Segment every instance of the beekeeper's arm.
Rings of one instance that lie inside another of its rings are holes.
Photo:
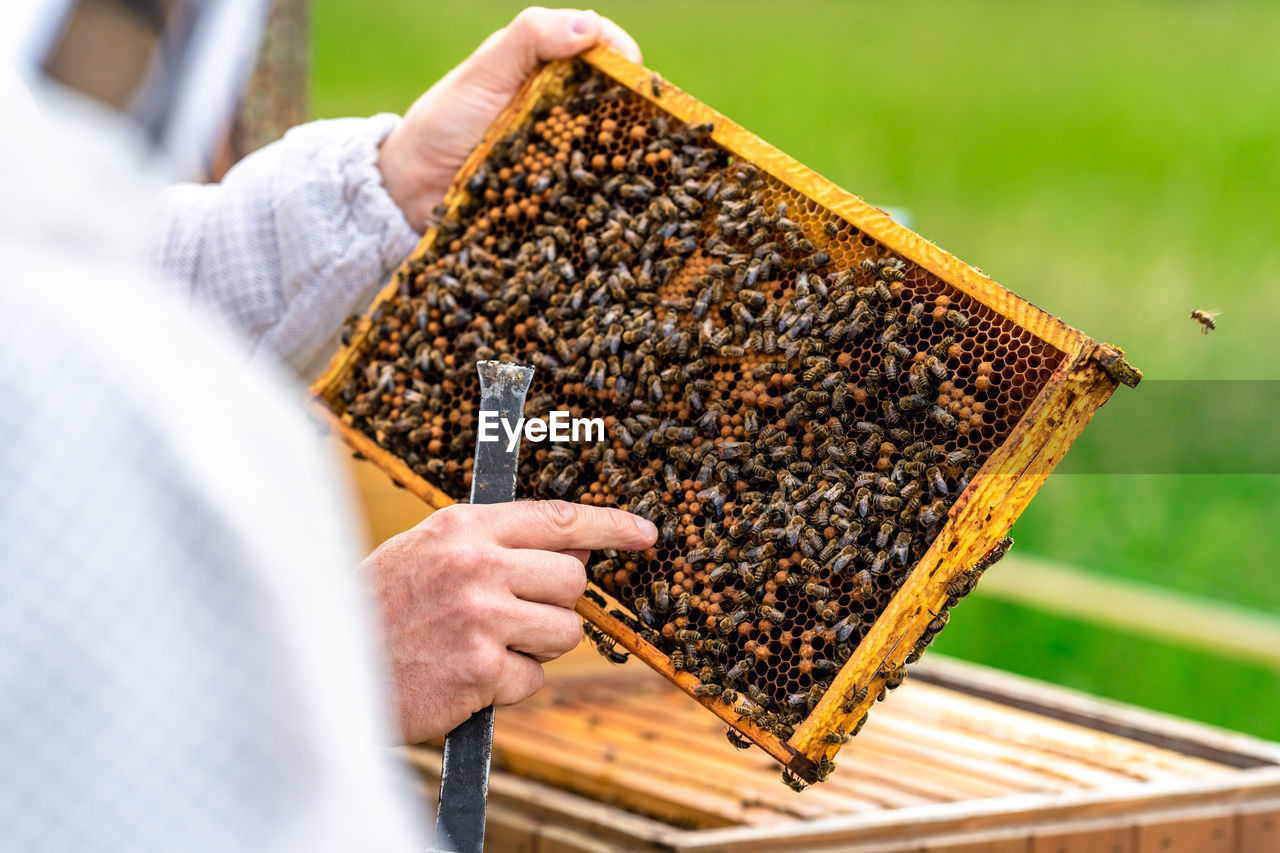
[[[174,186],[158,224],[154,261],[168,277],[188,287],[192,295],[222,313],[249,338],[257,352],[271,352],[305,374],[315,370],[327,356],[342,320],[363,308],[386,277],[412,249],[458,168],[539,61],[571,56],[601,40],[638,62],[639,48],[616,24],[590,11],[527,9],[425,93],[402,119],[391,115],[317,122],[297,128],[234,167],[220,184]]]

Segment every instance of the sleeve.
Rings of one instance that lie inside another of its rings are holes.
[[[285,137],[244,159],[218,184],[176,186],[167,191],[157,223],[151,258],[162,277],[186,289],[191,297],[216,310],[248,338],[256,353],[270,353],[303,374],[327,356],[343,319],[367,305],[379,286],[421,239],[383,187],[378,166],[378,147],[400,118],[383,113],[368,119],[340,119],[314,122],[291,130]]]

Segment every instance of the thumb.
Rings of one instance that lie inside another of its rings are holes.
[[[514,90],[535,70],[539,62],[573,56],[601,42],[608,44],[633,61],[639,62],[641,58],[638,46],[617,24],[591,10],[561,9],[552,10],[540,7],[530,7],[520,12],[508,26],[490,36],[467,60],[468,69],[483,79],[486,84],[500,90]]]

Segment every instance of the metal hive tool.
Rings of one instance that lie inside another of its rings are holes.
[[[821,780],[831,772],[833,756],[884,690],[896,686],[955,604],[1005,550],[1007,529],[1119,380],[1133,385],[1140,376],[1115,349],[1087,338],[803,167],[643,68],[599,47],[578,59],[551,63],[526,85],[457,175],[444,214],[365,316],[348,328],[344,346],[314,389],[326,418],[353,447],[429,503],[440,507],[468,493],[476,360],[526,361],[539,367],[525,414],[544,417],[551,408],[606,420],[606,442],[539,446],[521,462],[520,495],[622,507],[650,517],[663,533],[656,547],[641,554],[598,554],[589,568],[592,586],[578,607],[602,651],[617,659],[614,641],[658,670],[785,766],[791,784]]]

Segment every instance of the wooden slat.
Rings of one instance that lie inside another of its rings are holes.
[[[619,846],[613,842],[608,842],[592,837],[587,833],[560,827],[548,827],[540,830],[537,841],[536,853],[629,853],[637,848]],[[495,851],[505,852],[504,848],[494,847]],[[486,849],[490,848],[486,843]]]
[[[1017,751],[998,741],[983,741],[971,736],[934,726],[912,724],[909,720],[896,719],[890,714],[880,714],[876,721],[881,726],[865,732],[842,754],[845,761],[872,756],[878,751],[888,751],[925,758],[938,764],[953,767],[974,777],[995,780],[1017,790],[1063,790],[1073,787],[1079,787],[1079,783],[1064,774],[1047,772],[1048,762],[1040,761],[1038,767],[1030,770],[1027,765],[1031,750]],[[1108,781],[1116,777],[1109,775]]]
[[[1277,853],[1280,849],[1280,800],[1262,803],[1250,804],[1241,807],[1237,817],[1237,839],[1238,853]]]
[[[1029,853],[1134,853],[1135,829],[1128,821],[1121,821],[1121,825],[1108,825],[1086,824],[1062,825],[1033,829]]]
[[[720,738],[720,726],[670,685],[645,670],[634,668],[595,676],[563,676],[534,699],[499,712],[494,749],[497,762],[516,773],[687,827],[767,826],[790,821],[882,812],[884,800],[911,801],[904,810],[931,804],[958,804],[1030,794],[1063,794],[1088,788],[1230,775],[1230,768],[1156,747],[922,682],[909,682],[895,694],[845,754],[834,782],[797,795],[779,784],[776,767],[759,753],[736,751]]]
[[[653,715],[626,713],[621,707],[603,707],[584,704],[572,704],[555,709],[560,718],[548,713],[531,712],[526,716],[534,724],[562,725],[564,716],[579,724],[576,732],[586,740],[604,740],[612,747],[637,751],[680,771],[709,787],[743,799],[768,805],[780,817],[815,817],[827,814],[876,808],[876,802],[827,787],[802,795],[779,786],[776,765],[756,751],[741,753],[723,741],[715,730],[690,731],[687,719],[674,713],[655,720]]]
[[[777,773],[751,778],[730,774],[738,768],[728,761],[711,761],[693,751],[664,748],[660,740],[618,739],[615,733],[597,729],[571,711],[556,715],[535,712],[517,715],[507,714],[495,732],[495,749],[505,760],[519,749],[520,759],[528,751],[537,751],[540,747],[567,744],[578,758],[594,758],[609,767],[618,783],[615,790],[620,796],[633,780],[643,786],[656,779],[671,786],[672,811],[678,801],[690,815],[680,822],[692,825],[727,825],[723,822],[756,823],[769,818],[815,817],[830,813],[870,807],[870,803],[837,797],[829,792],[813,800],[791,802],[779,807],[759,806],[760,815],[752,815],[753,803],[768,804],[776,791]]]
[[[753,823],[749,810],[739,799],[692,784],[683,784],[679,778],[629,754],[615,761],[606,757],[606,747],[598,747],[599,754],[586,753],[581,743],[540,731],[535,727],[517,727],[508,719],[500,742],[495,735],[494,749],[502,764],[513,772],[591,797],[608,801],[623,800],[636,810],[679,825],[696,826],[726,826]]]
[[[957,725],[942,727],[934,723],[919,719],[911,713],[915,703],[904,704],[903,710],[878,714],[874,720],[876,728],[869,727],[851,747],[855,749],[863,740],[884,732],[897,741],[908,741],[931,749],[935,754],[958,760],[971,757],[975,763],[987,763],[1004,768],[1015,768],[1039,780],[1037,790],[1054,790],[1097,785],[1128,779],[1124,774],[1089,763],[1087,759],[1070,756],[1050,756],[1027,746],[989,735],[982,730],[966,730]]]
[[[1201,759],[1181,755],[1114,735],[1090,730],[1082,726],[1044,718],[1032,713],[1011,708],[1000,708],[987,700],[967,696],[924,683],[917,688],[927,700],[912,707],[917,715],[941,725],[950,725],[955,718],[971,720],[970,725],[983,727],[994,737],[1033,746],[1047,754],[1081,758],[1121,772],[1133,779],[1196,777],[1221,772],[1222,767]]]
[[[898,780],[888,774],[875,775],[862,772],[843,774],[817,789],[796,794],[778,784],[777,766],[753,749],[745,752],[734,749],[723,740],[721,727],[696,709],[689,703],[678,701],[674,707],[663,707],[660,715],[648,706],[631,708],[629,703],[622,703],[610,713],[638,726],[645,723],[652,725],[655,719],[669,721],[672,730],[666,733],[664,740],[679,743],[688,750],[715,753],[728,761],[730,757],[739,764],[736,773],[757,775],[777,807],[795,801],[807,802],[816,796],[820,798],[830,793],[846,795],[847,803],[838,811],[853,811],[882,808],[898,808],[931,802],[935,799],[898,784]]]
[[[1025,833],[1018,832],[1011,835],[990,837],[978,840],[968,840],[962,837],[950,839],[944,838],[930,841],[922,846],[923,853],[1028,853],[1030,843]]]
[[[501,806],[489,806],[486,812],[485,836],[484,841],[486,849],[511,853],[540,853],[537,845],[538,823],[517,811]]]
[[[987,699],[1002,707],[1030,712],[1047,719],[1064,721],[1160,748],[1183,756],[1197,758],[1235,768],[1256,768],[1280,765],[1280,744],[1161,713],[1095,697],[1067,688],[934,654],[916,665],[912,683],[926,682],[964,694]]]
[[[1172,817],[1167,815],[1139,818],[1136,824],[1136,853],[1236,853],[1236,825],[1233,810],[1228,808],[1218,808]]]

